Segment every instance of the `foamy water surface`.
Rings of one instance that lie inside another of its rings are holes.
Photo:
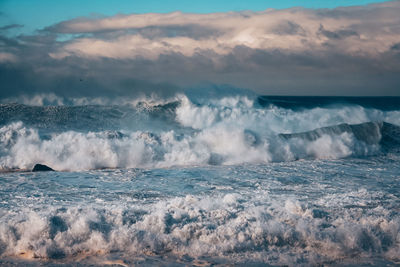
[[[282,105],[245,95],[222,97],[212,100],[181,95],[165,102],[138,102],[122,106],[59,106],[43,107],[8,104],[1,105],[0,150],[0,264],[7,265],[127,265],[188,265],[237,264],[306,266],[313,265],[381,265],[394,266],[400,263],[400,108],[385,108],[357,103],[330,102],[303,106],[296,103]],[[51,166],[56,172],[29,172],[37,162]]]

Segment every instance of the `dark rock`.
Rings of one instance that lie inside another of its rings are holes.
[[[68,227],[65,221],[59,216],[54,216],[50,218],[50,227],[49,232],[51,240],[52,239],[54,239],[54,238],[58,232],[64,232],[68,230]]]
[[[208,164],[213,165],[220,165],[222,164],[224,160],[223,156],[215,153],[211,153],[208,161]]]
[[[43,171],[54,171],[53,169],[45,165],[40,164],[36,164],[32,170],[32,172]]]

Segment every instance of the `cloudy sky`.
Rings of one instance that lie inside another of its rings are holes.
[[[131,0],[111,1],[95,1],[0,0],[0,100],[46,94],[68,97],[134,96],[144,94],[171,95],[187,88],[220,85],[249,89],[264,95],[400,95],[400,1],[333,0],[283,1],[200,1],[196,4],[184,0],[166,1],[151,0],[139,2]]]

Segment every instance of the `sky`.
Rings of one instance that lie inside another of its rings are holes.
[[[117,1],[51,0],[0,0],[0,87],[0,101],[36,95],[60,95],[66,97],[111,97],[116,94],[131,96],[143,94],[154,94],[167,95],[176,93],[190,87],[208,85],[228,85],[234,88],[246,88],[260,94],[287,95],[400,95],[400,5],[400,1],[332,0],[237,1],[185,1],[181,0],[167,1],[151,0],[143,1],[121,0]]]

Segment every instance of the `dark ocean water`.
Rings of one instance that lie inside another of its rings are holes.
[[[255,96],[251,94],[212,95],[187,94],[164,100],[144,100],[122,105],[32,106],[4,103],[0,107],[0,265],[122,265],[190,265],[235,264],[307,266],[313,265],[342,266],[396,266],[400,261],[400,98],[318,97],[297,97]],[[57,172],[29,172],[38,163],[49,165]]]
[[[388,111],[391,110],[398,110],[400,106],[400,97],[348,97],[344,96],[340,97],[312,96],[260,96],[256,99],[260,105],[264,107],[272,104],[284,108],[294,109],[296,110],[304,108],[310,108],[325,107],[335,105],[357,105],[361,106],[365,108],[370,108]]]

